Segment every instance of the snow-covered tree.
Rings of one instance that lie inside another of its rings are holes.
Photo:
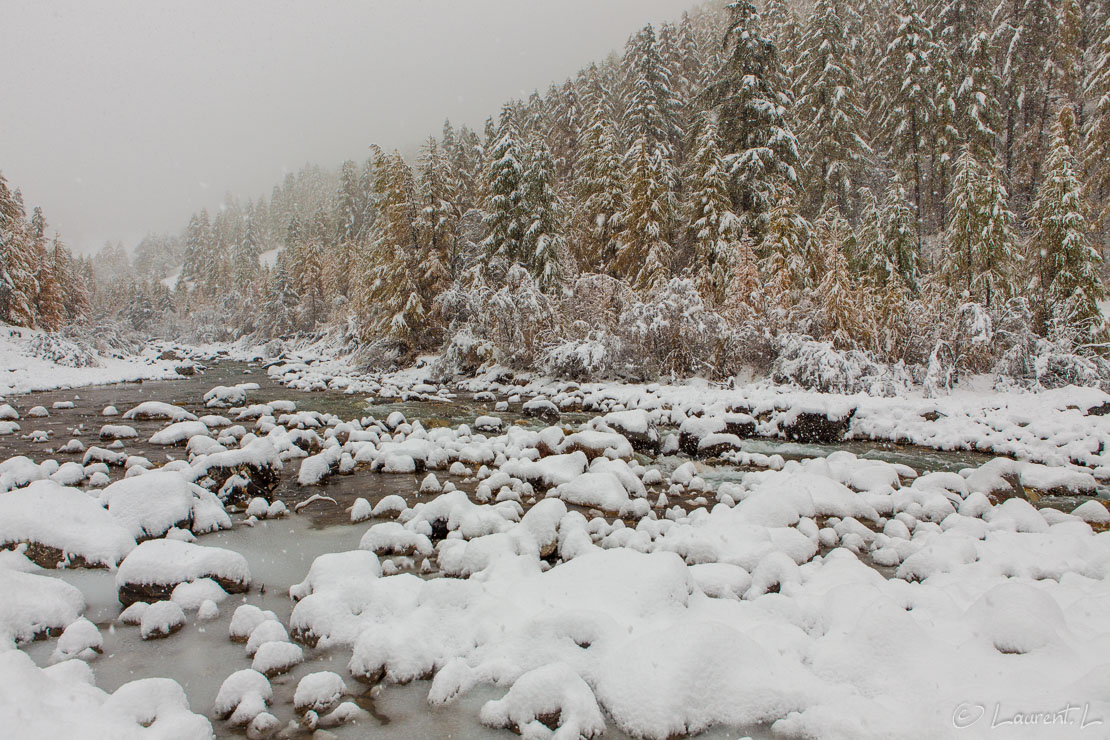
[[[486,207],[486,226],[489,234],[483,244],[487,258],[499,257],[511,263],[526,264],[523,242],[526,227],[522,204],[523,192],[521,185],[524,172],[524,151],[525,143],[522,139],[513,107],[507,104],[503,110],[489,157],[488,184],[488,197]]]
[[[674,207],[672,174],[666,152],[662,147],[653,148],[644,136],[633,144],[627,157],[628,193],[626,208],[618,217],[622,229],[617,239],[618,245],[612,268],[616,274],[626,279],[637,288],[646,289],[668,278],[673,249],[669,239],[673,223]]]
[[[1013,226],[1015,218],[1008,206],[1008,195],[999,170],[993,160],[985,164],[980,162],[971,151],[965,148],[956,163],[956,173],[950,198],[949,220],[944,238],[944,252],[940,270],[942,278],[950,288],[965,290],[969,299],[989,307],[1003,301],[1013,294],[1016,277],[1017,245]]]
[[[1093,203],[1101,204],[1098,215],[1100,221],[1110,217],[1110,156],[1106,156],[1110,149],[1110,19],[1098,30],[1099,42],[1096,48],[1097,61],[1093,66],[1087,82],[1087,99],[1094,101],[1094,108],[1085,124],[1085,143],[1083,163],[1088,179],[1088,192]]]
[[[920,14],[916,0],[902,0],[898,13],[898,26],[877,68],[878,93],[873,102],[872,118],[876,121],[881,133],[881,141],[906,181],[910,182],[917,218],[922,219],[925,204],[926,172],[932,132],[937,116],[935,61],[940,52],[932,37],[929,27]]]
[[[367,295],[363,325],[364,336],[371,339],[389,338],[407,347],[414,347],[419,342],[428,314],[420,289],[419,252],[416,225],[416,186],[412,170],[397,151],[388,155],[377,149],[375,164],[375,193],[378,200],[379,217],[376,237],[371,248]]]
[[[663,61],[654,29],[649,24],[631,38],[624,60],[628,67],[627,96],[624,131],[631,141],[646,140],[652,149],[663,149],[671,160],[682,133],[677,121],[679,104],[672,89],[670,71]]]
[[[422,149],[419,170],[417,230],[421,257],[421,284],[426,294],[433,296],[444,290],[454,276],[457,266],[456,241],[459,216],[456,205],[458,187],[446,152],[433,137],[427,140]]]
[[[1069,328],[1087,342],[1101,329],[1101,315],[1098,303],[1106,295],[1098,272],[1102,259],[1091,242],[1091,231],[1076,155],[1079,138],[1073,107],[1066,103],[1060,107],[1052,135],[1052,143],[1042,182],[1029,220],[1032,230],[1031,249],[1034,262],[1036,284],[1031,292],[1036,301],[1041,324],[1046,327],[1055,321]]]
[[[522,246],[527,266],[541,291],[552,292],[560,287],[565,268],[563,256],[566,250],[559,198],[554,189],[555,165],[549,151],[542,141],[537,141],[529,147],[525,170],[522,177],[522,205],[525,218],[525,227]]]
[[[740,245],[743,236],[741,223],[733,211],[729,194],[727,165],[719,146],[717,122],[711,114],[703,117],[689,169],[686,217],[693,247],[692,261],[689,270],[703,296],[710,305],[722,305],[727,299],[729,290],[737,274]]]
[[[789,122],[790,95],[775,43],[763,34],[758,11],[749,0],[738,0],[727,5],[729,18],[726,42],[729,57],[707,89],[707,99],[717,112],[723,149],[728,157],[732,179],[734,207],[758,232],[761,219],[775,203],[797,184],[798,143]]]
[[[864,115],[859,105],[857,90],[859,85],[852,53],[839,10],[840,0],[817,0],[803,35],[795,88],[797,95],[797,116],[803,123],[800,132],[803,152],[807,202],[813,212],[827,204],[838,207],[844,215],[855,216],[857,192],[867,171],[872,154],[871,148],[862,136]]]
[[[995,54],[989,33],[981,32],[971,37],[966,48],[966,62],[963,79],[957,87],[955,98],[956,124],[962,141],[980,161],[987,161],[995,155],[1001,122],[1000,107],[998,97],[1001,84],[994,66]]]
[[[603,101],[599,101],[595,106],[580,148],[580,158],[576,168],[577,180],[574,189],[576,200],[574,217],[577,228],[575,254],[583,269],[604,269],[613,258],[615,237],[618,232],[617,218],[625,206],[625,173],[613,122],[607,115]]]

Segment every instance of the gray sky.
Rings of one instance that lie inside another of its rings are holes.
[[[97,250],[106,239],[122,239],[129,248],[147,231],[178,231],[196,208],[217,206],[227,191],[246,198],[266,193],[285,173],[311,161],[331,167],[348,158],[364,160],[370,143],[407,149],[439,130],[444,118],[477,126],[507,99],[561,80],[623,45],[628,35],[645,23],[676,19],[694,0],[362,0],[358,2],[259,0],[164,2],[149,0],[0,0],[0,44],[7,66],[0,78],[0,169],[12,185],[22,188],[27,204],[42,206],[50,223],[77,251]]]

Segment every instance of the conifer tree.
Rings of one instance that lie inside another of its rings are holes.
[[[734,208],[757,232],[763,215],[797,183],[798,143],[788,121],[791,100],[775,43],[764,35],[757,10],[750,0],[738,0],[728,5],[729,19],[726,41],[729,54],[725,64],[707,90],[707,100],[717,112],[723,149],[729,158],[733,189]]]
[[[957,88],[955,97],[956,123],[961,140],[979,161],[988,161],[995,156],[1001,119],[998,97],[1001,84],[994,67],[994,52],[989,34],[981,31],[970,38],[966,51],[966,61],[964,77]]]
[[[618,216],[622,230],[617,240],[618,246],[612,267],[616,274],[625,278],[636,288],[647,289],[666,279],[672,255],[669,237],[674,211],[672,177],[666,152],[661,148],[652,149],[646,137],[640,137],[629,152],[626,164],[628,175],[628,198],[625,211]]]
[[[1110,19],[1099,30],[1099,43],[1096,47],[1096,59],[1087,82],[1087,98],[1094,101],[1094,109],[1086,122],[1083,164],[1087,177],[1088,193],[1093,203],[1102,204],[1097,215],[1100,222],[1110,217],[1110,156],[1106,156],[1110,149]]]
[[[788,198],[783,198],[770,213],[760,245],[762,272],[779,303],[796,303],[803,291],[814,288],[816,281],[816,262],[814,252],[812,225],[798,213],[796,205]]]
[[[625,183],[624,170],[612,120],[607,116],[603,101],[597,101],[580,149],[581,154],[577,167],[578,177],[575,189],[576,205],[574,216],[580,230],[576,240],[576,256],[583,269],[606,269],[614,254],[614,240],[618,231],[617,220],[625,205]]]
[[[956,163],[956,173],[952,187],[949,221],[945,234],[944,254],[940,270],[942,279],[951,289],[964,289],[971,300],[989,307],[1006,299],[1012,294],[1016,270],[1016,237],[1013,230],[1014,216],[1008,207],[1008,194],[1002,182],[1002,176],[993,160],[987,164],[981,163],[970,150],[965,148]]]
[[[920,222],[924,214],[927,158],[930,147],[930,127],[935,124],[937,116],[935,93],[936,75],[935,60],[939,53],[928,26],[920,15],[916,0],[902,0],[897,29],[878,66],[880,93],[875,99],[872,115],[883,132],[883,142],[893,162],[897,163],[904,177],[911,185],[914,205],[919,221],[919,240],[923,227]]]
[[[419,247],[416,228],[416,202],[415,181],[412,171],[398,152],[388,155],[378,150],[375,168],[375,187],[380,215],[378,233],[372,249],[368,292],[369,312],[364,323],[364,332],[368,339],[388,337],[410,348],[418,343],[427,318],[427,314],[419,284]]]
[[[671,86],[670,72],[660,55],[654,28],[649,24],[632,38],[624,61],[629,68],[628,99],[624,132],[633,143],[643,138],[653,150],[660,149],[666,152],[668,159],[674,159],[676,147],[683,133],[678,125],[678,104]]]
[[[859,292],[853,285],[848,267],[846,248],[851,238],[851,228],[847,222],[836,210],[832,209],[824,213],[814,226],[814,236],[819,252],[822,273],[816,292],[819,299],[826,337],[839,349],[853,349],[856,345],[856,340],[863,336],[867,316],[862,308]]]
[[[733,213],[729,196],[727,166],[719,147],[717,122],[712,115],[705,115],[702,120],[690,166],[688,203],[686,217],[694,250],[691,270],[703,296],[712,306],[725,303],[732,282],[737,274],[742,228],[738,217]]]
[[[19,191],[11,191],[5,179],[0,174],[0,319],[19,326],[34,326],[35,318],[34,300],[39,289],[36,279],[33,238],[26,220],[26,213]]]
[[[525,229],[523,239],[523,252],[528,258],[527,266],[541,292],[552,292],[560,287],[564,271],[563,254],[566,248],[560,215],[560,203],[554,189],[555,165],[548,149],[542,141],[536,141],[529,147],[525,170],[522,177],[522,204],[525,217]]]
[[[456,267],[456,240],[459,217],[455,204],[457,188],[446,152],[432,136],[425,143],[421,152],[418,193],[419,207],[417,223],[421,268],[420,284],[427,295],[432,296],[442,292],[454,276]]]
[[[1101,317],[1098,301],[1106,297],[1099,273],[1101,257],[1090,241],[1091,232],[1076,153],[1079,139],[1074,110],[1067,102],[1060,107],[1052,135],[1052,143],[1042,183],[1032,210],[1030,225],[1033,231],[1031,242],[1036,282],[1031,293],[1035,296],[1041,325],[1046,328],[1055,319],[1087,342],[1100,330]]]
[[[850,47],[838,8],[839,0],[817,0],[801,41],[801,53],[798,64],[799,75],[795,84],[798,116],[803,123],[800,140],[804,143],[804,166],[807,200],[814,212],[827,203],[840,209],[842,214],[855,217],[857,192],[872,156],[871,147],[862,139],[863,113],[859,106],[857,93],[858,83]]]
[[[488,259],[499,256],[510,263],[527,264],[524,252],[523,241],[526,227],[522,201],[523,193],[521,185],[524,171],[523,158],[523,145],[514,110],[507,104],[502,112],[499,126],[489,155],[488,194],[486,209],[486,226],[489,234],[483,244]]]

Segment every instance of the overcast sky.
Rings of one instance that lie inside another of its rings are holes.
[[[28,206],[41,205],[51,226],[79,251],[97,250],[106,239],[122,239],[129,248],[147,231],[179,231],[193,210],[217,205],[228,192],[251,198],[268,192],[286,171],[311,161],[333,167],[348,158],[364,160],[369,143],[410,149],[429,134],[438,133],[444,118],[477,126],[505,100],[561,80],[618,47],[642,24],[678,18],[694,0],[361,0],[357,2],[288,2],[269,0],[154,2],[147,0],[0,0],[0,44],[6,68],[0,76],[0,172],[23,191]]]

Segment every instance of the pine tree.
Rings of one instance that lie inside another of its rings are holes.
[[[522,208],[523,146],[514,110],[508,104],[502,111],[500,122],[490,154],[488,182],[489,192],[486,209],[486,226],[489,234],[483,244],[488,260],[498,256],[510,263],[527,264],[523,243],[526,226]]]
[[[936,73],[934,62],[939,53],[928,26],[919,13],[916,0],[903,0],[899,14],[898,27],[879,64],[877,72],[881,94],[875,99],[872,114],[883,134],[883,142],[892,160],[900,164],[903,176],[911,183],[914,206],[919,219],[919,240],[923,227],[920,223],[925,208],[926,161],[930,146],[930,127],[936,123],[937,115],[935,93]]]
[[[719,147],[717,122],[712,115],[705,115],[702,120],[690,166],[689,183],[689,195],[686,217],[694,250],[691,270],[703,296],[712,305],[723,305],[739,268],[738,261],[743,226],[733,212],[729,196],[727,166]]]
[[[618,217],[622,230],[618,238],[618,247],[612,266],[613,271],[639,289],[646,289],[656,285],[667,278],[673,249],[668,241],[674,210],[672,177],[666,152],[661,148],[652,149],[646,137],[641,137],[629,151],[626,164],[628,175],[628,198],[626,210]]]
[[[11,192],[5,179],[0,174],[0,319],[18,326],[34,326],[36,317],[34,303],[38,290],[35,274],[34,243],[19,190]]]
[[[614,240],[618,231],[617,218],[625,206],[625,184],[624,171],[613,123],[607,116],[603,101],[597,101],[580,149],[581,155],[577,166],[578,178],[575,189],[576,203],[574,218],[579,228],[576,256],[583,269],[605,269],[614,257]]]
[[[631,39],[624,61],[628,67],[628,100],[624,133],[634,142],[640,139],[646,140],[651,148],[665,150],[669,159],[673,159],[677,145],[682,136],[682,132],[678,125],[678,103],[672,90],[669,71],[661,58],[653,26],[647,25]]]
[[[797,184],[798,142],[788,122],[788,111],[791,104],[788,87],[775,44],[762,33],[758,11],[749,0],[738,0],[728,5],[729,19],[726,43],[729,50],[729,58],[707,90],[707,100],[717,112],[723,149],[729,157],[734,207],[739,215],[746,218],[750,228],[758,230],[763,216]]]
[[[232,273],[235,290],[243,296],[253,292],[255,279],[259,270],[259,256],[262,250],[256,233],[253,219],[249,215],[245,221],[243,235],[235,244],[232,256]]]
[[[956,162],[956,173],[952,189],[949,221],[945,234],[945,251],[941,266],[941,277],[950,288],[965,288],[969,299],[989,307],[1004,300],[1012,294],[1016,272],[1016,238],[1013,230],[1014,216],[1007,206],[1008,194],[1002,182],[1002,176],[994,162],[984,165],[966,147]]]
[[[1031,213],[1030,224],[1033,231],[1031,242],[1036,282],[1031,293],[1036,296],[1040,323],[1045,328],[1054,318],[1087,342],[1100,330],[1101,316],[1098,302],[1106,296],[1098,273],[1102,258],[1091,242],[1089,225],[1076,154],[1079,140],[1074,110],[1067,102],[1060,107],[1052,135],[1052,143],[1043,180]]]
[[[770,212],[760,246],[762,271],[777,301],[784,303],[798,302],[803,292],[816,287],[816,262],[814,252],[812,225],[798,213],[796,205],[786,197]]]
[[[1100,42],[1097,48],[1097,60],[1092,69],[1087,82],[1087,98],[1095,102],[1094,109],[1085,126],[1085,145],[1083,163],[1087,175],[1088,192],[1092,202],[1102,204],[1098,217],[1100,222],[1110,217],[1110,156],[1106,156],[1110,149],[1110,19],[1099,30]]]
[[[301,299],[296,291],[294,281],[289,274],[287,267],[287,252],[279,254],[263,308],[259,329],[265,336],[272,337],[280,336],[296,330],[297,324],[297,310]]]
[[[457,185],[445,151],[432,136],[427,140],[422,148],[419,173],[417,229],[420,253],[421,271],[420,283],[425,294],[431,297],[442,292],[454,277],[457,267],[456,239],[460,215],[455,208]]]
[[[1021,179],[1028,183],[1030,193],[1036,188],[1047,129],[1053,80],[1052,63],[1052,49],[1056,20],[1050,0],[1002,0],[995,14],[994,40],[1001,57],[1001,75],[1004,97],[1005,143],[1005,172],[1008,180],[1015,182]]]
[[[414,347],[418,344],[427,316],[419,285],[419,247],[416,228],[416,187],[412,171],[398,152],[388,155],[378,151],[375,168],[375,189],[380,211],[378,233],[371,251],[371,269],[368,279],[368,313],[364,321],[364,337],[375,339],[388,337],[407,347]]]
[[[542,141],[536,141],[528,150],[525,170],[522,177],[522,204],[525,217],[525,230],[523,238],[523,253],[527,255],[530,272],[541,291],[552,292],[561,287],[564,270],[563,254],[566,248],[560,216],[561,207],[554,189],[555,165],[549,151]]]
[[[875,288],[900,284],[912,291],[918,291],[921,271],[921,260],[917,231],[918,219],[905,188],[896,175],[887,189],[886,195],[881,203],[874,203],[864,212],[860,233],[856,240],[856,252],[853,260],[855,269],[864,275]]]
[[[970,38],[966,51],[966,72],[956,91],[955,106],[960,139],[979,161],[988,161],[995,156],[1001,119],[998,97],[1001,83],[994,68],[994,51],[989,34],[981,32]]]
[[[853,349],[865,333],[866,314],[862,309],[860,294],[853,285],[845,252],[848,243],[851,239],[851,228],[845,219],[834,209],[823,213],[814,226],[814,237],[820,257],[822,275],[816,291],[820,304],[826,338],[840,349]]]
[[[795,86],[799,96],[797,102],[798,118],[804,122],[800,138],[804,145],[807,200],[814,211],[829,203],[848,216],[856,215],[856,195],[873,153],[862,137],[863,117],[857,98],[858,81],[849,44],[838,8],[838,0],[817,0],[801,42],[801,53],[798,65],[800,73]]]

